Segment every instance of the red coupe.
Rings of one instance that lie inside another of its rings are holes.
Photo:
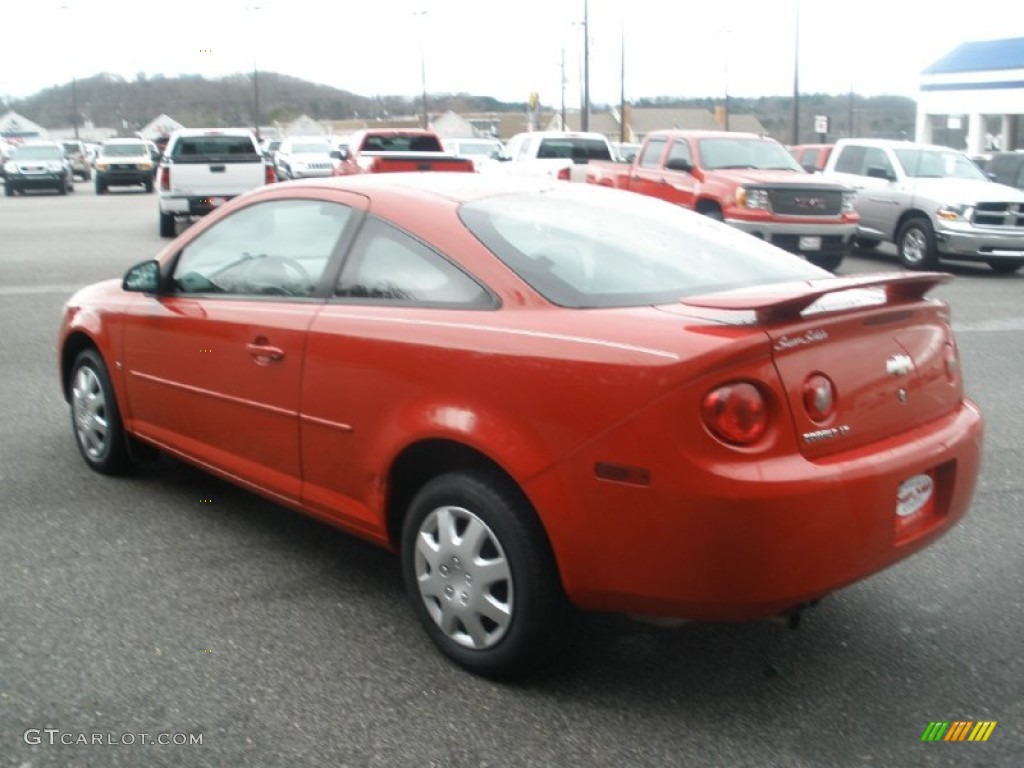
[[[743,620],[792,614],[830,592],[877,572],[935,541],[965,515],[975,486],[982,446],[982,416],[965,394],[947,305],[925,295],[949,276],[929,273],[836,277],[746,234],[653,198],[585,185],[462,174],[402,174],[294,182],[255,189],[201,221],[123,277],[82,289],[67,304],[57,353],[75,439],[89,467],[115,474],[156,449],[398,552],[412,603],[429,636],[445,654],[475,673],[506,676],[524,671],[550,653],[572,608],[664,618]]]

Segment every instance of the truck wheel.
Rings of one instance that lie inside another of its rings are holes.
[[[97,195],[101,195],[105,193],[107,189],[106,185],[97,179],[95,183],[95,191]]]
[[[823,269],[834,272],[841,264],[845,254],[841,253],[828,253],[830,254],[807,255],[806,257],[808,262]]]
[[[152,193],[154,188],[153,182],[152,181],[148,181],[144,183],[145,191],[147,193]]]
[[[519,491],[507,478],[495,472],[457,472],[446,473],[430,481],[414,496],[403,526],[401,546],[402,569],[407,592],[417,615],[434,644],[452,660],[474,673],[494,677],[522,675],[546,659],[562,639],[567,607],[550,546],[538,519]]]
[[[722,210],[716,205],[704,205],[697,208],[697,212],[719,222],[724,222],[724,216]]]
[[[936,266],[938,259],[933,229],[928,219],[921,216],[916,216],[906,221],[899,229],[896,240],[897,251],[904,268],[911,270],[921,270],[932,269]]]
[[[176,233],[175,218],[172,214],[168,214],[161,212],[159,220],[159,228],[160,236],[164,238],[173,238]]]

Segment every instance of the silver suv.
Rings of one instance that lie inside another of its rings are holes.
[[[843,139],[836,142],[823,174],[856,189],[855,207],[861,218],[855,243],[867,249],[884,240],[894,243],[904,267],[915,270],[935,268],[940,259],[982,261],[998,272],[1012,273],[1024,266],[1024,191],[990,181],[966,155],[946,147],[890,140]]]

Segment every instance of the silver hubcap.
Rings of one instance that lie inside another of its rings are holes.
[[[462,507],[446,506],[436,509],[426,516],[417,532],[414,567],[420,594],[430,615],[444,634],[461,646],[474,649],[486,649],[494,646],[502,639],[510,625],[514,605],[513,582],[507,558],[493,531],[476,515]]]
[[[918,229],[911,229],[904,235],[903,246],[903,254],[906,261],[915,264],[919,264],[924,260],[927,249],[927,241],[923,233]]]
[[[98,376],[91,368],[84,366],[76,372],[72,390],[72,412],[78,441],[86,455],[93,460],[100,460],[106,452],[109,436],[109,427],[105,394]]]

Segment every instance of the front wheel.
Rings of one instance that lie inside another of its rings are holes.
[[[538,519],[517,487],[497,472],[451,472],[431,480],[415,495],[403,526],[401,553],[404,582],[414,610],[434,644],[447,656],[471,672],[491,677],[512,677],[526,673],[546,661],[564,637],[562,630],[566,616],[566,603],[549,543]]]
[[[72,427],[80,454],[90,468],[104,474],[122,474],[130,465],[125,436],[115,393],[106,367],[99,353],[93,349],[86,349],[79,353],[72,367],[69,382]]]
[[[1012,274],[1024,267],[1024,262],[1016,261],[989,261],[988,264],[993,271],[1000,274]]]
[[[897,252],[904,267],[910,270],[922,270],[933,269],[937,265],[938,259],[934,233],[930,222],[926,218],[918,216],[908,220],[900,227],[896,240]]]
[[[841,253],[828,253],[828,254],[806,255],[807,261],[818,267],[834,272],[842,263],[845,254]]]

